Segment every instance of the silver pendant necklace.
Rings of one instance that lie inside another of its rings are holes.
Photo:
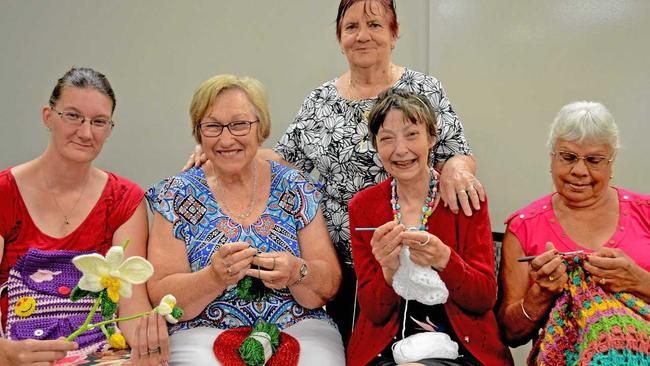
[[[254,205],[256,196],[258,175],[256,162],[254,160],[253,165],[253,183],[252,194],[251,199],[247,208],[244,212],[238,214],[229,208],[228,208],[223,199],[219,202],[224,212],[230,216],[234,216],[238,220],[242,220],[247,219],[251,215]],[[214,164],[212,164],[212,170],[215,177],[216,185],[216,193],[220,192],[220,186],[218,177],[214,168]],[[216,200],[216,194],[215,197]]]
[[[70,225],[70,216],[76,208],[85,192],[90,176],[90,171],[85,178],[84,184],[79,194],[72,207],[66,212],[59,203],[54,192],[50,189],[49,189],[52,185],[46,174],[44,172],[43,174],[46,182],[48,186],[48,190],[55,204],[63,215],[63,225]]]

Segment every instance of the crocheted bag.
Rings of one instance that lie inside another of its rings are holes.
[[[0,293],[7,288],[9,304],[8,310],[6,336],[0,328],[0,335],[13,340],[35,339],[42,340],[51,340],[67,336],[80,327],[88,315],[94,303],[94,299],[88,297],[72,302],[69,297],[71,291],[77,284],[82,274],[72,263],[73,257],[89,252],[69,251],[46,251],[30,248],[25,255],[18,259],[15,266],[10,270],[8,280],[0,289]],[[106,338],[100,329],[96,328],[85,332],[74,340],[80,348],[68,354],[85,354],[108,349]],[[98,312],[92,322],[98,322],[103,319]]]
[[[582,267],[585,254],[564,259],[568,269],[569,280],[564,292],[559,296],[550,312],[549,317],[534,345],[528,360],[528,365],[605,365],[609,366],[628,365],[650,365],[650,306],[643,301],[628,293],[610,293],[601,288]]]

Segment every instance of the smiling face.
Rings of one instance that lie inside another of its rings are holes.
[[[414,123],[407,119],[402,111],[397,109],[391,109],[387,114],[385,119],[378,131],[376,139],[378,153],[386,171],[401,183],[423,179],[428,181],[429,175],[428,159],[430,150],[436,141],[428,134],[426,125],[420,121]]]
[[[604,197],[609,186],[610,177],[612,173],[612,166],[613,162],[606,164],[601,168],[589,168],[582,159],[578,159],[575,163],[569,165],[558,158],[551,156],[551,173],[556,190],[567,203],[573,206],[582,207],[591,205]],[[597,155],[609,158],[613,157],[614,150],[609,144],[589,142],[574,142],[563,140],[558,140],[555,144],[554,151],[570,152],[583,157]]]
[[[50,107],[44,107],[42,112],[44,124],[51,130],[50,147],[65,159],[77,162],[88,163],[93,161],[101,151],[106,140],[110,134],[111,130],[99,131],[91,126],[88,119],[111,119],[113,103],[109,97],[93,88],[80,88],[72,86],[65,86],[54,107],[57,111],[64,113],[72,112],[83,116],[87,119],[79,126],[72,125]]]
[[[357,1],[345,12],[340,25],[340,33],[339,44],[351,66],[366,67],[382,64],[389,63],[392,50],[396,43],[399,28],[395,25],[395,32],[391,28],[391,23],[394,15],[386,10],[382,4],[376,1]]]
[[[15,314],[21,317],[29,317],[35,311],[36,305],[35,299],[31,297],[22,297],[16,302],[15,309]]]
[[[235,136],[225,127],[218,137],[210,137],[202,136],[202,147],[215,169],[223,174],[238,174],[254,159],[260,144],[258,136],[258,123],[253,123],[248,133],[242,136]],[[259,119],[255,108],[246,95],[241,89],[232,87],[224,90],[219,93],[203,118],[201,123],[217,123],[223,125],[236,121],[255,121]]]

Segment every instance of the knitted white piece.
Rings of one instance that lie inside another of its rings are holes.
[[[434,358],[455,359],[459,356],[458,351],[458,344],[450,339],[446,333],[438,332],[424,332],[415,334],[395,343],[392,348],[394,361],[398,364],[418,361],[423,359]]]
[[[447,301],[449,293],[444,282],[440,278],[439,274],[433,268],[421,266],[416,264],[411,261],[409,247],[403,246],[400,253],[400,265],[393,277],[393,281],[392,286],[396,293],[406,300],[415,300],[423,304],[428,305],[442,304]]]

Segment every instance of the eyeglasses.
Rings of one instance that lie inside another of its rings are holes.
[[[216,137],[220,136],[225,128],[234,136],[242,136],[246,135],[250,132],[252,124],[260,122],[256,120],[254,121],[234,121],[227,124],[223,124],[216,122],[206,122],[200,123],[198,127],[203,136],[208,137]]]
[[[108,131],[114,127],[114,121],[104,118],[96,118],[92,119],[84,116],[76,112],[71,111],[61,112],[52,107],[49,108],[59,115],[68,125],[76,127],[80,127],[85,121],[88,121],[92,128],[98,131]]]
[[[559,162],[567,166],[572,166],[576,164],[578,160],[583,160],[585,164],[589,169],[593,170],[597,170],[602,169],[608,165],[613,161],[613,157],[609,158],[605,156],[599,155],[595,155],[581,156],[576,154],[572,152],[561,151],[551,153]]]

